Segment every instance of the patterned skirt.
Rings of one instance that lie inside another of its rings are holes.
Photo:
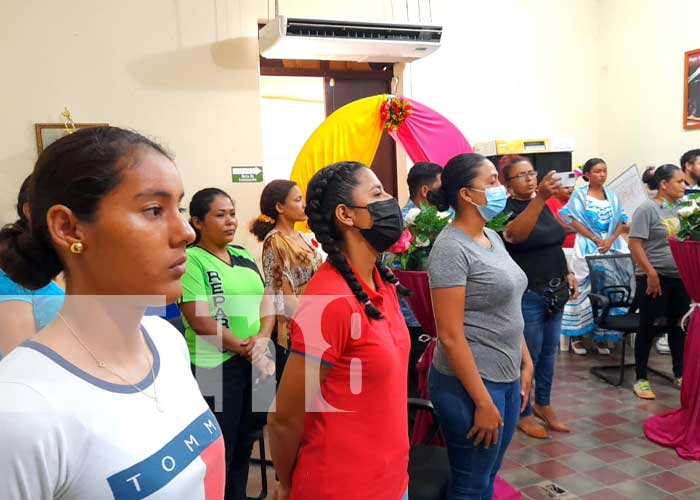
[[[566,336],[575,337],[590,335],[595,342],[612,341],[618,341],[622,339],[622,334],[619,332],[597,328],[593,320],[592,308],[588,296],[591,290],[590,279],[586,276],[579,284],[579,296],[576,300],[571,300],[564,306],[562,321],[561,334]],[[624,314],[624,311],[620,309],[614,309],[610,311],[610,315]]]

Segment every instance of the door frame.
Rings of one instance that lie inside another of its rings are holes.
[[[318,67],[290,67],[289,63],[285,66],[285,60],[264,58],[260,56],[259,72],[261,76],[313,77],[324,77],[325,94],[328,95],[328,88],[332,79],[343,80],[370,80],[384,82],[389,90],[395,74],[395,68],[393,63],[368,63],[370,70],[342,70],[331,67],[331,61],[324,60],[312,61],[303,61],[310,65],[318,63]],[[391,160],[394,173],[392,186],[388,186],[388,191],[398,198],[401,192],[398,185],[399,173],[399,162],[395,143]],[[326,111],[328,107],[326,102]],[[325,115],[328,116],[328,110]]]

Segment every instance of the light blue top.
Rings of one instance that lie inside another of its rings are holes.
[[[625,213],[618,195],[604,187],[603,189],[607,200],[598,200],[588,196],[588,184],[575,189],[566,206],[561,209],[559,214],[565,223],[570,224],[572,219],[580,223],[599,238],[604,239],[611,235],[620,223],[627,223],[629,217]],[[577,237],[576,242],[582,256],[596,254],[597,248],[596,242],[583,237]],[[622,238],[617,238],[612,246],[612,250],[626,251],[626,246]]]
[[[25,288],[11,280],[1,269],[0,272],[0,302],[18,301],[29,303],[32,305],[36,330],[37,332],[50,323],[56,316],[62,307],[65,294],[63,290],[53,281],[44,287],[36,290],[30,290]]]

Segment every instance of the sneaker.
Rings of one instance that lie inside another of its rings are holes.
[[[670,354],[670,349],[668,341],[668,336],[669,335],[665,334],[660,337],[656,340],[655,346],[657,353],[662,354]]]
[[[682,387],[683,376],[674,379],[674,384],[676,388],[681,389]]]
[[[651,400],[655,399],[656,397],[652,390],[648,381],[644,379],[641,379],[636,382],[633,387],[633,390],[636,396],[642,399]]]
[[[572,340],[570,345],[573,352],[578,355],[586,355],[587,353],[587,349],[585,348],[583,340],[577,339],[579,340]]]
[[[602,342],[597,342],[596,345],[597,351],[599,355],[610,355],[610,350],[606,343]]]

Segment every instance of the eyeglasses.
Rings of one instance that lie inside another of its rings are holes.
[[[522,172],[509,178],[508,180],[512,180],[516,179],[521,180],[536,178],[538,174],[537,172],[533,170],[534,171]]]

